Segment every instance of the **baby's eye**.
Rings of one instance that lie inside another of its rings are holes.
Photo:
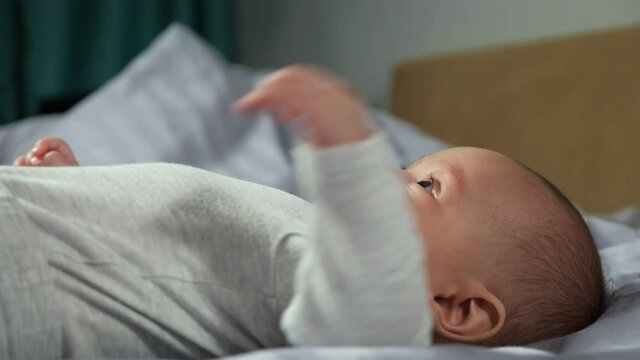
[[[416,183],[428,191],[431,195],[435,195],[434,193],[433,182],[434,184],[433,178],[429,178],[428,180],[423,180]]]

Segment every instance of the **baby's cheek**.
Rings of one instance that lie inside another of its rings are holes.
[[[425,278],[427,294],[432,311],[435,315],[435,310],[436,298],[442,295],[451,289],[452,279],[457,274],[455,260],[450,257],[451,252],[446,243],[445,238],[436,232],[427,237],[423,238],[423,267]]]
[[[410,207],[415,219],[417,229],[421,235],[426,230],[426,226],[429,220],[425,218],[428,214],[429,209],[424,198],[424,194],[421,193],[425,191],[420,187],[420,186],[414,183],[411,183],[406,186],[406,191],[408,198]]]
[[[425,278],[428,286],[429,294],[433,294],[434,293],[433,289],[438,289],[438,284],[440,280],[440,276],[439,276],[441,269],[434,265],[434,261],[430,261],[430,257],[427,257],[424,266],[425,274]]]
[[[442,263],[444,259],[437,254],[441,252],[437,240],[438,236],[437,232],[438,226],[435,226],[439,220],[437,211],[430,209],[429,201],[434,201],[423,197],[429,196],[418,184],[409,184],[407,187],[407,192],[410,202],[412,212],[414,216],[416,229],[422,242],[423,254],[423,267],[431,289],[434,285],[434,281],[438,281],[440,273],[444,267]]]

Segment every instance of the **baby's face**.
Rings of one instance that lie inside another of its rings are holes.
[[[425,246],[432,295],[446,294],[451,285],[466,281],[478,281],[491,275],[491,260],[483,256],[491,241],[498,241],[493,235],[496,221],[507,219],[517,224],[531,216],[544,213],[544,201],[540,201],[541,191],[540,182],[515,161],[499,153],[477,148],[454,148],[421,158],[404,171],[408,180],[407,188]]]

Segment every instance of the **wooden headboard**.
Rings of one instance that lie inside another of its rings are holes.
[[[589,211],[608,211],[632,204],[640,204],[640,26],[543,42],[532,43],[407,62],[400,65],[395,70],[392,94],[392,110],[394,114],[416,125],[431,134],[455,145],[484,147],[501,152],[521,161],[553,182],[571,199]]]

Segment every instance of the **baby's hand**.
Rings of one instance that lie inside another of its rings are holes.
[[[336,146],[361,141],[367,138],[374,130],[368,119],[368,108],[356,92],[350,85],[328,72],[311,66],[296,65],[285,68],[274,73],[266,78],[252,91],[234,104],[234,108],[237,112],[268,111],[275,113],[277,121],[285,123],[295,121],[301,123],[304,136],[314,145],[320,147]]]
[[[69,145],[62,139],[55,137],[47,137],[38,140],[33,149],[26,154],[16,158],[13,164],[17,166],[78,166],[78,164]]]

